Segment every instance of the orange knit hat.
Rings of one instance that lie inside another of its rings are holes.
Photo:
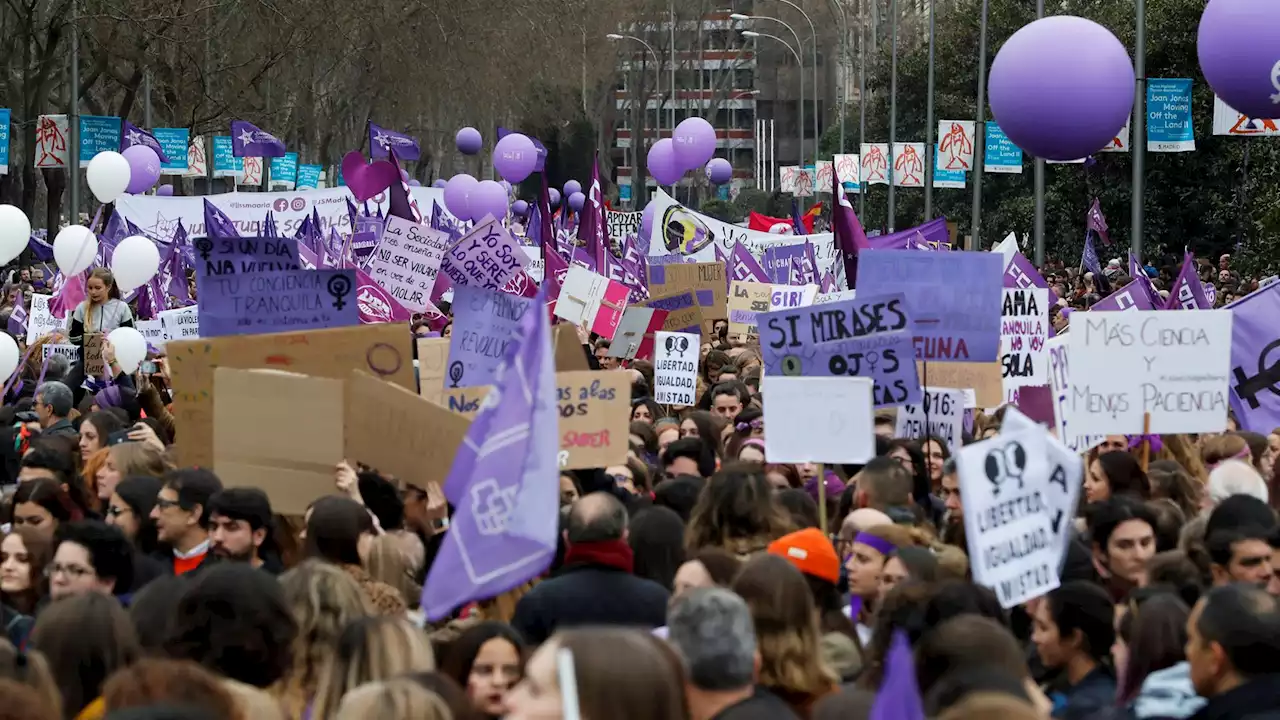
[[[832,544],[819,529],[810,528],[786,535],[768,545],[768,552],[785,558],[804,574],[810,575],[834,584],[839,582],[840,561]]]

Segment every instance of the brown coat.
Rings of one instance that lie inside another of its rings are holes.
[[[356,565],[343,565],[342,568],[357,582],[368,598],[375,614],[392,616],[404,615],[407,610],[407,605],[400,592],[390,585],[374,580],[363,567]]]

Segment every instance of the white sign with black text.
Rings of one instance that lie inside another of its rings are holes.
[[[1058,437],[1068,449],[1076,453],[1084,453],[1101,443],[1105,439],[1105,435],[1097,434],[1080,434],[1068,431],[1067,410],[1071,395],[1068,335],[1059,335],[1050,339],[1048,343],[1049,375],[1054,404],[1055,429]]]
[[[917,405],[905,404],[900,407],[897,414],[895,437],[913,439],[923,439],[927,436],[942,438],[950,449],[958,448],[962,440],[963,418],[965,407],[965,394],[963,390],[946,388],[927,388],[923,389],[923,402]]]
[[[1072,520],[1076,515],[1079,496],[1083,482],[1083,461],[1080,455],[1072,451],[1052,434],[1046,434],[1046,456],[1049,467],[1049,479],[1044,498],[1049,510],[1050,525],[1059,547],[1059,569],[1065,560],[1067,545],[1071,538]],[[1005,409],[1000,431],[1002,435],[1012,435],[1024,431],[1041,429],[1040,425],[1012,406]]]
[[[654,400],[660,404],[692,406],[696,403],[696,393],[700,345],[698,335],[689,333],[665,332],[655,332],[654,361]]]
[[[1003,387],[1007,401],[1011,403],[1015,389],[1027,386],[1040,386],[1049,384],[1047,341],[1049,337],[1048,304],[1048,289],[1032,288],[1005,288],[1003,292],[1001,330],[1001,358]]]

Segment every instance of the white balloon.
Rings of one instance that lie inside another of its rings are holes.
[[[31,232],[30,222],[25,213],[19,208],[12,205],[5,204],[0,206],[0,264],[6,264],[18,256],[27,247]]]
[[[75,275],[89,268],[95,260],[98,249],[97,237],[87,227],[80,225],[69,225],[60,230],[54,240],[53,246],[55,262],[65,276]]]
[[[89,163],[86,173],[87,182],[91,190],[101,203],[112,203],[125,193],[131,178],[131,171],[128,161],[121,153],[111,151],[97,153]]]
[[[147,343],[142,334],[134,328],[122,327],[109,332],[108,338],[115,350],[116,361],[122,372],[129,374],[136,372],[142,361],[147,357]]]
[[[160,256],[154,243],[149,238],[134,235],[123,239],[112,252],[111,269],[120,292],[127,293],[142,286],[151,280],[159,270]]]
[[[6,333],[0,333],[0,378],[6,379],[10,377],[18,367],[20,360],[20,353],[14,338]]]

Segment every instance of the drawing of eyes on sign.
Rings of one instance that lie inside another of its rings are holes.
[[[1050,505],[1046,499],[1050,494],[1050,467],[1046,457],[1046,433],[1038,426],[963,447],[956,454],[959,485],[965,505],[964,521],[974,581],[995,591],[1003,607],[1008,608],[1046,594],[1059,586],[1060,547],[1052,526]]]
[[[1048,469],[1048,480],[1044,489],[1043,499],[1049,513],[1051,530],[1056,539],[1060,561],[1057,567],[1061,568],[1071,536],[1071,522],[1076,513],[1083,477],[1083,461],[1080,454],[1074,452],[1051,434],[1046,433],[1045,438]],[[1006,408],[1000,431],[1000,436],[1013,436],[1025,431],[1042,430],[1040,425],[1013,406]]]
[[[658,332],[655,338],[654,387],[654,400],[661,404],[692,406],[696,403],[696,392],[698,372],[699,336],[695,334]]]

